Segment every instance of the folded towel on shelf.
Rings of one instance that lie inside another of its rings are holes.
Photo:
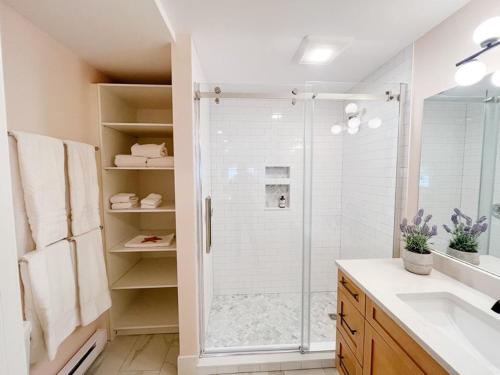
[[[111,206],[112,209],[123,209],[134,208],[138,207],[138,202],[136,201],[132,202],[113,203]]]
[[[138,157],[157,158],[163,157],[168,155],[167,148],[165,147],[165,143],[159,144],[147,144],[141,145],[137,143],[131,147],[131,154]]]
[[[162,201],[161,200],[151,204],[142,204],[141,202],[141,208],[150,209],[158,208],[162,203]]]
[[[85,326],[97,319],[100,315],[111,307],[111,300],[106,272],[101,232],[99,228],[76,237],[73,245],[75,249],[77,270],[78,290],[78,294],[81,324]]]
[[[110,199],[110,203],[120,203],[137,202],[138,198],[136,194],[134,193],[120,193],[113,195]]]
[[[160,194],[152,193],[146,197],[141,200],[141,207],[146,208],[154,208],[158,207],[161,203],[162,201],[162,197]]]
[[[17,142],[18,159],[26,211],[32,234],[33,239],[39,249],[66,237],[68,233],[66,202],[65,170],[65,155],[63,141],[54,138],[22,132],[13,132]]]
[[[146,166],[149,167],[163,167],[165,168],[170,167],[174,167],[174,157],[166,156],[165,157],[155,158],[148,158],[147,161]]]
[[[26,292],[30,294],[35,312],[43,332],[43,336],[48,357],[52,361],[55,357],[59,346],[65,338],[69,336],[80,323],[77,298],[76,278],[69,241],[63,240],[47,247],[30,252],[23,256],[21,264],[21,271],[23,283]]]
[[[145,167],[146,165],[147,158],[145,157],[136,156],[128,155],[116,155],[115,158],[114,162],[117,167]]]
[[[71,227],[73,236],[85,233],[98,227],[101,225],[99,209],[99,188],[96,163],[95,150],[95,146],[82,143],[70,141],[65,141],[67,152],[68,175],[70,195],[71,211]]]
[[[169,246],[172,242],[176,234],[160,235],[148,234],[146,235],[139,235],[130,240],[131,241],[126,242],[124,246],[130,248],[145,248],[164,247]]]

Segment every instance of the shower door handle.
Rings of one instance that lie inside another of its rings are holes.
[[[205,214],[206,236],[206,243],[205,247],[206,253],[210,253],[211,249],[212,241],[212,212],[213,214],[211,196],[207,196],[205,199]]]

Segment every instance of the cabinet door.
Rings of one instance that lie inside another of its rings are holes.
[[[388,342],[383,339],[367,321],[365,324],[365,341],[364,348],[363,375],[401,375],[408,374],[415,375],[424,374],[421,370],[399,346],[398,344],[392,341]]]

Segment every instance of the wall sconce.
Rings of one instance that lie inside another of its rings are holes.
[[[500,17],[493,17],[480,24],[475,30],[473,34],[473,39],[475,43],[479,45],[482,49],[478,52],[464,59],[456,64],[457,70],[455,74],[455,80],[459,86],[470,86],[480,81],[485,75],[487,71],[486,65],[477,59],[479,56],[487,51],[500,45]]]

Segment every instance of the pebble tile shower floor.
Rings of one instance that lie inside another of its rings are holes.
[[[207,349],[247,346],[280,345],[299,344],[301,328],[301,293],[281,293],[279,294],[219,295],[213,297],[211,309],[208,321],[206,344]],[[311,297],[311,342],[333,342],[335,338],[335,321],[330,319],[329,314],[336,312],[336,292],[312,292]]]

